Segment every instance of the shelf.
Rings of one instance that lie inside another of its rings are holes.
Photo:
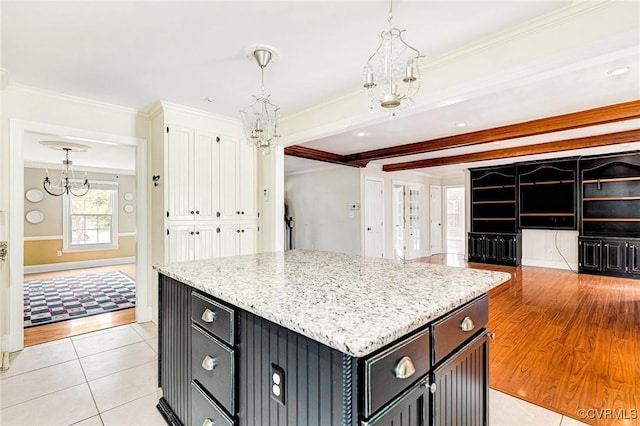
[[[640,222],[640,218],[583,218],[582,220],[585,222]]]
[[[473,204],[513,204],[517,201],[513,200],[499,200],[501,201],[495,200],[497,201],[474,201]]]
[[[514,221],[517,219],[513,218],[475,218],[472,220],[477,221]]]
[[[557,180],[555,181],[526,182],[522,182],[521,181],[520,186],[524,186],[545,185],[566,184],[567,184],[576,182],[574,181],[576,180]]]
[[[615,178],[595,179],[583,180],[584,185],[585,184],[594,184],[601,183],[618,182],[639,181],[640,181],[640,177],[627,177],[625,178]]]
[[[635,200],[640,200],[640,197],[629,196],[627,197],[595,197],[583,198],[583,201],[614,201]]]
[[[515,185],[497,185],[493,186],[475,187],[474,186],[473,190],[483,190],[496,189],[511,188],[515,188]]]
[[[520,216],[533,217],[556,217],[560,216],[565,217],[573,217],[576,215],[572,213],[520,213]]]

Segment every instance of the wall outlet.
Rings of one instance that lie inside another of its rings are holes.
[[[284,406],[285,404],[286,383],[284,370],[280,367],[274,364],[271,364],[271,378],[270,382],[271,394],[272,399]]]
[[[63,255],[63,254],[62,250],[57,250],[56,255],[59,257]]]

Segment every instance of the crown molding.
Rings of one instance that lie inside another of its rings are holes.
[[[226,122],[233,125],[241,125],[241,120],[238,118],[234,118],[198,109],[177,104],[162,100],[159,100],[157,104],[154,105],[148,113],[158,114],[160,109],[164,111],[170,111],[181,112],[206,118],[214,119],[220,121]]]

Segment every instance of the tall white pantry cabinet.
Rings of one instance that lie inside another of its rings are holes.
[[[164,102],[160,103],[151,113],[153,146],[152,151],[153,172],[157,185],[152,187],[153,220],[152,247],[154,263],[182,261],[256,253],[258,246],[259,218],[257,195],[257,156],[255,148],[246,143],[240,121]]]

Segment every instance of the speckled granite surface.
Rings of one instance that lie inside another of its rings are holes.
[[[510,275],[506,273],[371,258],[320,251],[294,250],[289,251],[189,262],[155,265],[154,269],[165,275],[192,286],[220,299],[350,355],[362,357],[414,330],[509,279]]]

